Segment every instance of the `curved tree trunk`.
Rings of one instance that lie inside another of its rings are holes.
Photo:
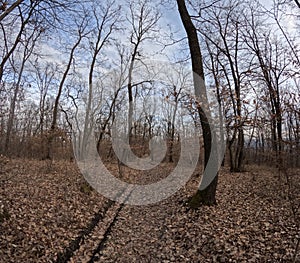
[[[200,46],[199,44],[197,32],[189,14],[184,0],[177,0],[178,9],[180,14],[181,19],[187,34],[192,63],[194,86],[195,94],[198,99],[201,98],[201,104],[202,105],[198,104],[198,111],[202,128],[203,133],[204,149],[204,170],[208,163],[210,157],[212,145],[212,133],[207,114],[209,112],[208,107],[209,107],[208,102],[206,91],[202,57]],[[214,179],[206,188],[202,190],[198,189],[195,195],[191,198],[190,202],[190,206],[194,208],[201,206],[202,204],[207,205],[211,205],[216,204],[216,196],[215,198],[217,184],[218,180],[218,174],[215,176],[214,174]],[[207,107],[206,111],[203,107]]]

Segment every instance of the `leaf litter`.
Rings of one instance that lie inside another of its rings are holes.
[[[93,253],[104,234],[107,221],[112,220],[114,213],[109,212],[105,220],[101,220],[80,242],[78,250],[73,253],[70,262],[90,262],[93,255],[93,262],[300,262],[300,255],[296,250],[300,235],[299,230],[300,214],[299,210],[300,190],[300,172],[296,169],[289,171],[290,176],[288,181],[274,169],[266,167],[248,166],[247,172],[231,174],[227,168],[222,168],[220,172],[217,196],[217,206],[201,207],[197,210],[190,210],[185,203],[197,188],[200,179],[196,174],[191,178],[187,185],[171,197],[156,204],[141,206],[124,205],[119,212],[100,251]],[[0,262],[56,262],[59,254],[64,253],[69,246],[87,227],[98,211],[105,214],[104,207],[108,200],[88,186],[74,163],[55,161],[50,165],[44,161],[16,159],[7,162],[0,176]],[[123,166],[122,179],[129,182],[140,183],[154,182],[167,175],[172,169],[172,164],[164,164],[152,172],[147,171],[144,175]],[[118,177],[118,165],[108,164],[109,169]]]

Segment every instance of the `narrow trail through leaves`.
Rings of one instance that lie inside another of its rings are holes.
[[[289,170],[289,181],[275,170],[265,167],[249,166],[244,173],[230,174],[226,168],[221,169],[217,195],[218,206],[202,207],[198,210],[188,210],[184,203],[197,187],[200,178],[195,176],[178,192],[173,196],[156,204],[144,206],[132,206],[119,204],[108,200],[88,187],[74,163],[55,162],[50,165],[43,161],[21,160],[10,160],[1,171],[0,180],[0,254],[1,262],[176,262],[299,262],[300,255],[295,253],[299,238],[300,170]],[[173,167],[166,165],[153,173],[146,173],[147,180],[157,180],[156,176],[165,176]],[[142,181],[142,176],[124,168],[124,180]],[[117,165],[110,165],[110,169],[116,173]]]

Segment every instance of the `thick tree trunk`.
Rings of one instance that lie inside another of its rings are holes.
[[[206,91],[204,76],[202,57],[201,51],[198,39],[197,31],[193,23],[189,14],[184,0],[177,0],[178,9],[187,35],[191,57],[194,81],[194,88],[196,97],[201,100],[201,104],[199,103],[198,107],[198,111],[200,118],[203,133],[204,149],[204,170],[208,163],[210,157],[212,144],[212,134],[209,122],[208,116],[206,115],[209,111],[204,109],[204,107],[209,107],[208,102]],[[194,208],[198,207],[202,205],[211,205],[216,204],[216,200],[215,196],[217,185],[218,180],[218,176],[213,175],[214,179],[206,188],[202,190],[198,189],[195,195],[191,198],[190,202],[190,206]]]

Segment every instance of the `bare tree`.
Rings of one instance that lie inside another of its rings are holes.
[[[294,16],[291,13],[284,9],[290,5],[291,6],[290,2],[286,3],[283,1],[284,2],[274,0],[273,3],[272,7],[270,10],[262,6],[263,11],[266,15],[267,16],[274,20],[282,35],[289,47],[291,52],[292,59],[292,63],[297,65],[295,66],[299,67],[300,65],[300,59],[299,50],[297,46],[297,40],[299,36],[297,36],[297,33],[293,36],[286,27],[285,25],[287,20],[289,20],[291,16]],[[298,4],[300,3],[296,0],[294,1]],[[292,9],[295,7],[293,6],[290,8]]]
[[[204,150],[204,169],[207,167],[212,150],[212,131],[209,122],[209,118],[207,115],[209,111],[207,108],[209,104],[207,97],[205,83],[205,77],[203,67],[202,56],[196,28],[193,23],[188,11],[184,0],[177,0],[178,10],[188,38],[188,42],[190,51],[192,64],[192,68],[194,73],[193,77],[194,83],[194,87],[196,98],[202,99],[200,104],[199,102],[197,107],[200,118],[202,128],[203,132]],[[193,207],[197,207],[203,204],[208,205],[212,205],[216,203],[216,191],[218,179],[218,175],[211,174],[214,178],[210,184],[206,188],[202,190],[198,189],[195,195],[191,198],[190,205]]]
[[[116,110],[118,103],[118,99],[121,91],[126,88],[126,84],[128,68],[129,66],[130,60],[127,55],[126,50],[122,45],[116,44],[116,48],[118,51],[118,55],[119,59],[117,64],[117,68],[109,77],[107,86],[114,87],[113,94],[107,96],[106,105],[102,105],[103,109],[105,106],[108,110],[108,112],[104,112],[104,108],[100,115],[98,122],[100,122],[100,131],[97,143],[97,149],[100,154],[101,142],[105,134],[106,133],[110,134],[110,131],[107,131],[108,126],[113,124],[115,118]]]
[[[58,69],[58,65],[50,62],[46,62],[45,64],[36,57],[31,61],[32,67],[30,74],[30,79],[31,85],[35,84],[39,92],[39,123],[36,129],[36,133],[40,133],[41,136],[43,136],[46,129],[45,124],[45,113],[46,101],[48,97],[52,87],[56,84],[55,82],[57,75]]]
[[[62,78],[60,81],[57,93],[54,104],[53,111],[52,121],[50,129],[48,136],[47,150],[47,154],[46,158],[48,159],[52,159],[53,158],[52,149],[52,142],[55,136],[55,132],[57,128],[57,119],[60,99],[62,95],[64,85],[68,75],[71,68],[72,63],[74,59],[75,52],[82,40],[82,39],[89,33],[84,31],[86,31],[87,23],[86,18],[84,18],[78,23],[77,34],[78,34],[77,38],[70,51],[70,52],[67,64],[64,71]]]
[[[130,17],[128,18],[131,28],[130,38],[130,42],[132,46],[131,58],[129,67],[128,78],[128,86],[127,84],[128,94],[129,107],[128,116],[128,125],[129,143],[131,138],[133,118],[133,86],[137,84],[133,84],[133,72],[136,60],[140,60],[141,55],[141,46],[143,42],[149,39],[153,39],[153,33],[157,30],[156,26],[160,17],[160,14],[152,8],[151,8],[149,0],[143,0],[142,2],[136,1],[131,2],[129,6],[130,10]]]
[[[190,78],[190,74],[184,70],[184,66],[182,65],[177,69],[170,73],[167,68],[165,74],[168,81],[169,85],[167,85],[167,93],[166,98],[167,102],[171,104],[172,106],[168,115],[167,124],[167,131],[169,143],[169,153],[168,162],[174,162],[174,157],[175,135],[176,131],[175,128],[177,116],[182,101],[188,86]]]
[[[279,167],[280,166],[283,147],[283,131],[282,127],[283,123],[283,114],[281,88],[283,84],[287,81],[286,72],[289,65],[286,48],[281,44],[279,40],[272,39],[271,31],[265,31],[258,27],[255,14],[252,11],[251,15],[251,19],[249,19],[245,36],[245,42],[256,57],[258,65],[260,69],[261,78],[266,86],[266,96],[264,100],[265,102],[269,103],[271,121],[272,143],[272,147],[277,157]]]
[[[100,6],[100,9],[93,5],[92,10],[93,18],[95,22],[95,26],[92,31],[95,35],[90,36],[90,44],[92,59],[89,67],[88,84],[88,95],[86,109],[85,120],[84,124],[83,137],[81,149],[83,154],[85,153],[85,149],[87,142],[87,140],[90,135],[92,126],[94,125],[92,107],[94,84],[94,73],[98,56],[104,47],[104,46],[108,44],[113,32],[119,28],[117,24],[120,18],[120,6],[116,7],[114,2],[110,3],[107,3],[106,6]]]
[[[19,48],[24,50],[19,51],[17,52],[21,52],[20,65],[17,67],[16,63],[12,62],[12,65],[15,72],[18,76],[16,81],[14,84],[14,89],[13,96],[10,103],[10,111],[7,125],[7,129],[5,143],[5,152],[9,153],[9,146],[12,128],[15,115],[15,110],[17,99],[18,98],[21,87],[21,83],[23,75],[25,69],[25,65],[28,60],[32,54],[34,50],[37,41],[43,32],[44,31],[38,28],[37,29],[30,32],[24,32],[22,44],[23,45]],[[10,59],[12,60],[14,56],[11,56]]]
[[[220,126],[220,133],[224,135],[224,122],[222,117],[224,114],[224,95],[222,89],[222,88],[221,78],[224,78],[224,74],[221,73],[221,67],[219,57],[221,52],[216,48],[216,50],[214,53],[213,51],[208,40],[206,40],[206,46],[209,56],[209,61],[210,62],[206,63],[206,66],[211,73],[213,77],[213,84],[216,91],[216,96],[218,103],[219,120]],[[226,145],[223,135],[221,138],[221,145]],[[225,164],[225,156],[223,159],[222,165],[224,166]]]
[[[0,81],[2,81],[4,70],[6,64],[9,60],[12,55],[23,40],[23,37],[25,32],[32,22],[32,17],[36,8],[37,4],[36,2],[32,2],[28,8],[24,11],[19,6],[17,7],[18,11],[18,15],[20,17],[20,21],[19,21],[17,16],[17,18],[13,17],[9,23],[10,25],[10,30],[12,30],[12,32],[15,32],[15,28],[19,28],[17,32],[16,31],[16,36],[13,41],[10,36],[13,34],[9,34],[8,30],[8,26],[4,26],[6,25],[2,23],[0,25],[4,42],[3,52],[2,59],[0,65]],[[21,24],[18,26],[16,25]],[[34,32],[34,27],[33,30]]]
[[[238,12],[241,12],[242,8],[239,3],[234,1],[227,3],[227,8],[225,9],[220,6],[214,6],[202,14],[203,18],[198,23],[204,22],[203,26],[200,25],[199,32],[205,37],[209,44],[213,46],[217,51],[215,52],[217,56],[213,59],[217,61],[224,75],[227,87],[232,109],[231,111],[233,116],[229,118],[227,133],[228,137],[228,145],[230,157],[230,166],[232,172],[239,172],[242,170],[244,155],[244,124],[242,91],[243,81],[243,77],[247,72],[249,67],[245,59],[248,55],[244,50],[243,43],[241,43],[241,21],[239,21]],[[250,56],[248,61],[251,61]]]

